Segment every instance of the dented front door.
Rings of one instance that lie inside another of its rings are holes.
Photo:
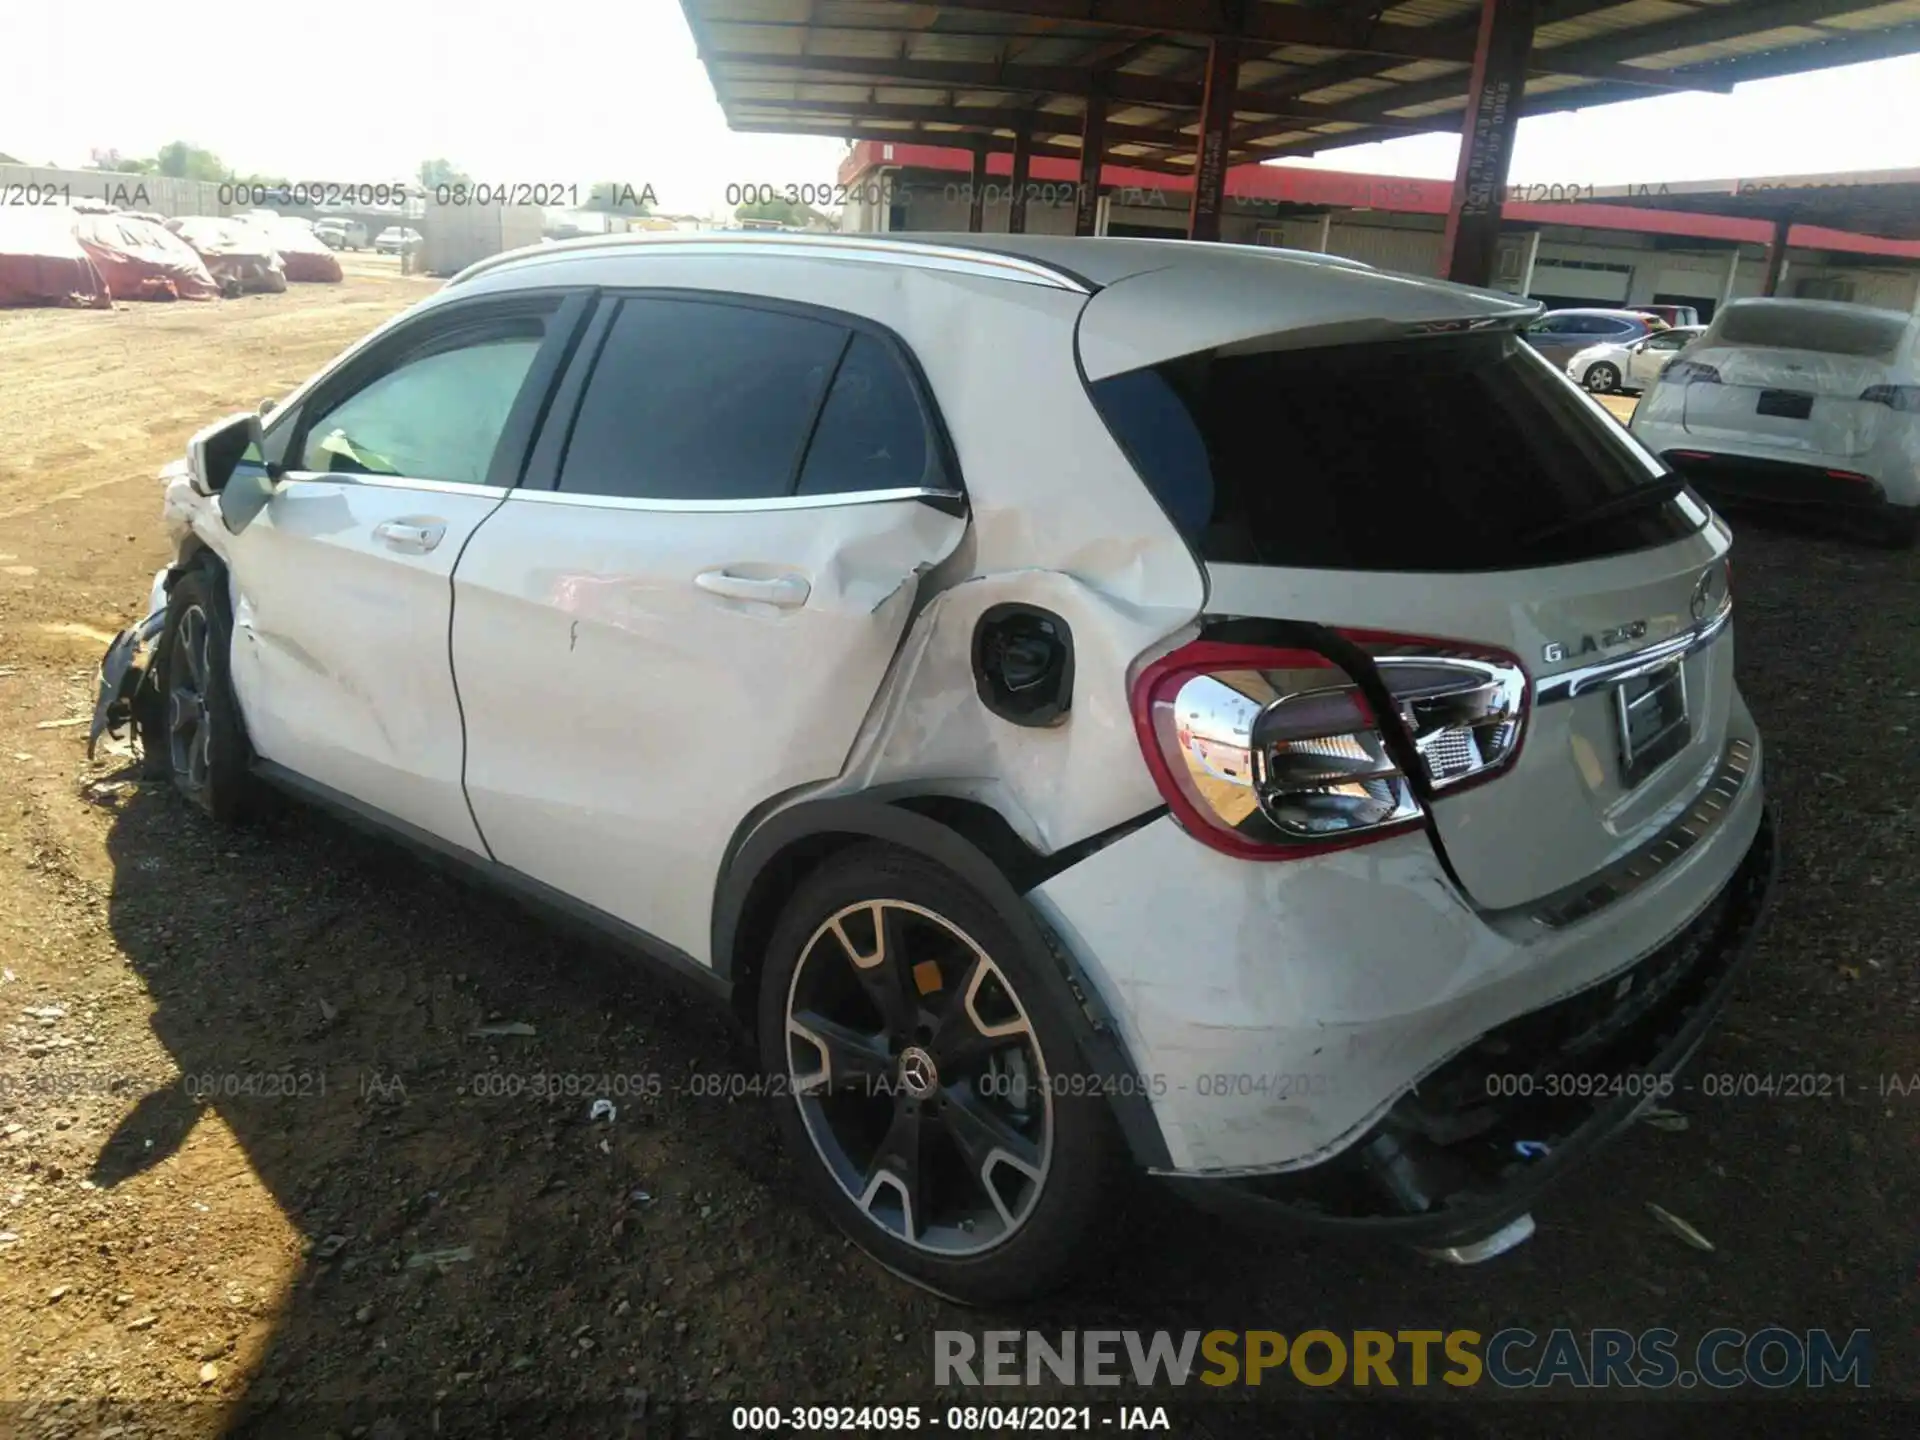
[[[706,960],[714,879],[740,821],[771,797],[839,773],[907,624],[920,571],[951,553],[964,531],[964,518],[922,499],[854,495],[762,509],[687,510],[598,497],[520,491],[481,527],[456,570],[453,657],[467,735],[466,788],[480,830],[497,860]]]

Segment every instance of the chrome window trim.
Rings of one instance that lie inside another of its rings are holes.
[[[730,513],[801,510],[898,501],[925,500],[965,502],[962,492],[918,487],[789,496],[729,499],[683,500],[617,496],[521,488],[510,492],[516,499],[581,507],[667,513]]]
[[[434,493],[470,494],[500,497],[512,493],[508,488],[479,483],[459,482],[374,474],[295,471],[285,471],[279,478],[284,483],[324,483],[358,485]]]
[[[483,259],[446,282],[449,289],[495,271],[572,258],[654,253],[675,257],[738,258],[758,256],[805,259],[854,260],[1007,280],[1086,295],[1093,293],[1087,285],[1065,273],[1023,257],[904,241],[879,241],[870,237],[788,236],[759,235],[726,239],[709,235],[694,239],[639,237],[584,237]]]
[[[1714,615],[1665,640],[1609,660],[1597,662],[1536,681],[1536,704],[1543,705],[1571,699],[1587,692],[1650,673],[1677,659],[1687,657],[1711,644],[1729,624],[1733,612],[1730,597]]]
[[[1587,880],[1530,907],[1530,919],[1542,928],[1561,929],[1586,919],[1645,886],[1715,833],[1727,818],[1754,772],[1755,744],[1742,738],[1729,742],[1711,778],[1680,817],[1644,845]]]

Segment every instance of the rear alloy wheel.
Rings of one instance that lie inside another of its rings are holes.
[[[1613,393],[1621,386],[1621,372],[1610,362],[1598,362],[1588,367],[1583,377],[1583,384],[1588,391],[1595,394]]]
[[[842,1229],[889,1268],[952,1299],[987,1304],[1033,1293],[1063,1278],[1081,1250],[1113,1158],[1112,1122],[1093,1086],[1074,1082],[1078,1051],[1042,1010],[1012,936],[990,906],[939,868],[902,852],[872,845],[835,857],[802,887],[782,920],[761,994],[761,1049],[767,1071],[784,1079],[780,1122],[816,1193]]]

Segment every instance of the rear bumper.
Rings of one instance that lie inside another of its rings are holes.
[[[1661,458],[1711,501],[1820,506],[1841,509],[1877,511],[1912,506],[1914,497],[1896,498],[1878,478],[1845,462],[1800,462],[1691,450],[1685,446],[1664,451]]]
[[[1236,1178],[1166,1177],[1165,1182],[1193,1204],[1237,1220],[1296,1231],[1346,1234],[1436,1248],[1471,1247],[1520,1221],[1554,1184],[1673,1089],[1673,1077],[1695,1052],[1747,965],[1770,903],[1779,861],[1775,817],[1768,807],[1741,863],[1713,903],[1685,929],[1628,973],[1639,978],[1672,973],[1661,999],[1599,1048],[1564,1062],[1543,1056],[1546,1074],[1536,1065],[1527,1093],[1483,1104],[1477,1117],[1435,1106],[1433,1098],[1484,1086],[1485,1062],[1465,1055],[1435,1073],[1382,1117],[1358,1142],[1324,1165],[1280,1175]],[[1514,1055],[1524,1054],[1525,1033],[1554,1018],[1551,1007],[1490,1033],[1488,1041],[1512,1040]],[[1469,1136],[1446,1137],[1449,1120],[1478,1126]],[[1599,987],[1617,994],[1624,976]],[[1590,1001],[1590,994],[1571,998],[1563,1007]]]

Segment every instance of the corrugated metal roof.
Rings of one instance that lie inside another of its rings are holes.
[[[1038,153],[1071,153],[1086,94],[1096,81],[1109,90],[1109,146],[1154,169],[1191,171],[1209,36],[1220,6],[1202,0],[680,0],[717,96],[735,127],[847,136],[928,133],[1008,149],[1020,115],[1037,110],[1057,134],[1035,146]],[[1457,130],[1465,103],[1480,0],[1410,0],[1381,9],[1337,0],[1248,0],[1240,67],[1233,160],[1240,163],[1427,130]],[[1920,50],[1920,0],[1870,5],[1822,0],[1540,0],[1524,113],[1542,113],[1691,88],[1724,91],[1739,81]]]

